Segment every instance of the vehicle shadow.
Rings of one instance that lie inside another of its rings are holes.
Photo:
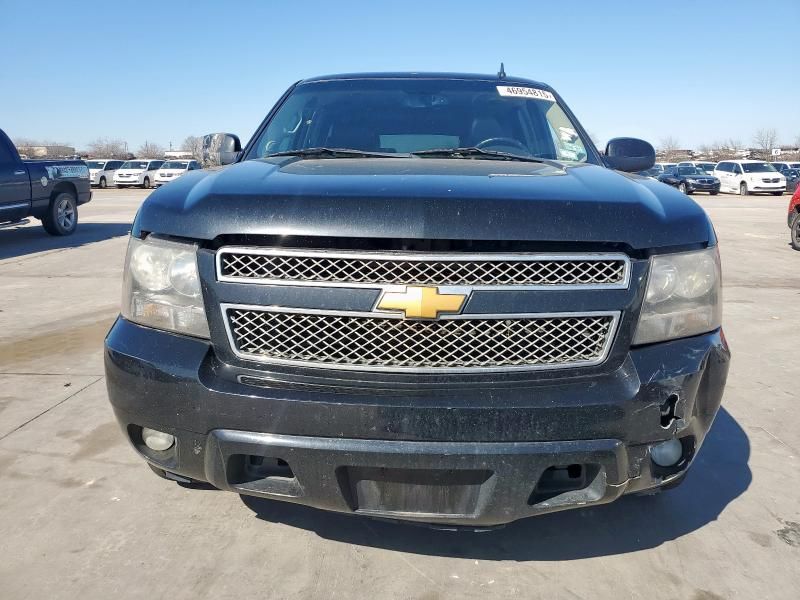
[[[748,465],[750,447],[747,435],[726,410],[722,408],[685,482],[676,489],[652,496],[626,496],[611,504],[543,515],[518,521],[503,528],[481,533],[436,530],[409,524],[388,522],[327,512],[298,505],[241,495],[242,502],[260,519],[310,530],[324,538],[342,542],[424,555],[458,557],[486,560],[540,561],[569,560],[628,553],[655,547],[694,531],[715,520],[729,504],[749,487],[752,477]]]
[[[114,223],[79,223],[77,230],[72,235],[64,237],[49,236],[41,226],[27,226],[0,230],[0,260],[9,258],[13,258],[50,250],[72,248],[116,237],[127,235],[131,228],[131,223],[112,222]]]

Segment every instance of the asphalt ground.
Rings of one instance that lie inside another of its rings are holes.
[[[694,196],[712,217],[719,236],[724,272],[724,325],[734,356],[722,409],[685,483],[674,491],[651,497],[625,497],[612,504],[527,519],[488,533],[447,532],[329,513],[295,505],[248,498],[210,489],[190,489],[155,477],[128,445],[114,421],[106,395],[102,363],[102,340],[118,311],[126,236],[145,190],[96,190],[93,201],[81,209],[78,233],[68,238],[50,238],[37,223],[0,232],[0,599],[81,598],[401,598],[584,598],[795,599],[800,597],[800,372],[797,347],[800,298],[800,253],[790,249],[786,217],[787,197]]]

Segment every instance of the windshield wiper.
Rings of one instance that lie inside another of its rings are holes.
[[[414,156],[438,158],[446,158],[450,157],[457,158],[470,158],[474,157],[487,158],[499,160],[509,160],[560,165],[554,161],[542,158],[531,156],[524,156],[506,152],[487,150],[476,147],[460,147],[456,148],[446,148],[423,150],[409,153]]]
[[[263,158],[279,157],[286,156],[309,157],[348,158],[359,158],[363,157],[370,158],[376,157],[381,158],[394,158],[408,156],[403,154],[367,151],[345,148],[312,147],[294,150],[290,150],[267,154]]]

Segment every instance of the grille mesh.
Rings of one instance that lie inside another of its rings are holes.
[[[612,329],[613,318],[607,315],[597,316],[419,321],[381,318],[284,313],[245,309],[228,309],[228,318],[234,344],[239,353],[255,357],[334,365],[352,365],[368,368],[392,367],[409,368],[474,368],[577,365],[599,362]]]
[[[220,250],[220,274],[225,277],[248,279],[375,284],[478,285],[604,285],[623,284],[625,276],[626,261],[614,258],[547,259],[537,260],[515,259],[457,261],[444,259],[438,260],[410,260],[386,258],[335,257],[261,254]]]

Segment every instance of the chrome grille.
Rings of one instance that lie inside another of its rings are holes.
[[[577,255],[489,254],[467,255],[368,253],[364,254],[276,249],[229,248],[218,250],[218,277],[224,281],[239,281],[333,285],[415,285],[508,286],[566,286],[627,287],[628,258],[618,254]]]
[[[434,320],[413,320],[340,314],[314,314],[282,311],[278,309],[265,310],[249,307],[225,307],[228,329],[234,351],[241,357],[271,362],[364,369],[419,370],[527,369],[586,366],[604,361],[613,336],[617,314],[505,316],[493,318],[457,318]]]

